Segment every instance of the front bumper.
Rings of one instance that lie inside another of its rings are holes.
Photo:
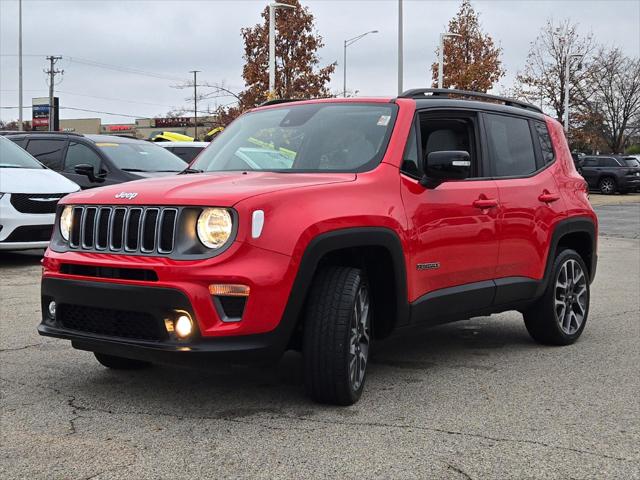
[[[233,336],[210,337],[202,336],[196,312],[186,294],[176,289],[81,280],[45,277],[42,281],[42,321],[37,330],[42,335],[71,340],[72,346],[78,349],[146,361],[176,364],[196,364],[205,359],[232,361],[255,361],[278,358],[286,349],[292,330],[292,322],[282,322],[272,331],[260,334]],[[197,331],[187,340],[180,340],[169,335],[155,339],[125,338],[112,333],[105,334],[69,328],[64,317],[65,306],[81,306],[87,311],[101,312],[111,308],[129,314],[138,312],[154,319],[160,329],[164,328],[164,319],[177,310],[188,312],[195,322]],[[48,306],[52,300],[57,304],[55,315],[50,315]]]
[[[55,217],[55,213],[45,214],[34,214],[18,212],[13,206],[10,201],[10,194],[6,194],[0,198],[0,250],[17,250],[46,248],[50,239]]]

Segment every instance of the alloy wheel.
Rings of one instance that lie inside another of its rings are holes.
[[[565,334],[572,335],[578,331],[584,320],[587,308],[587,279],[585,274],[579,263],[575,259],[570,259],[562,264],[555,285],[555,314],[560,327]]]
[[[602,193],[607,194],[611,194],[613,193],[615,189],[615,185],[612,179],[606,178],[601,181],[600,185],[600,189]]]
[[[370,346],[370,304],[369,293],[366,285],[361,285],[356,296],[351,323],[349,370],[349,377],[352,389],[356,391],[360,388],[364,380]]]

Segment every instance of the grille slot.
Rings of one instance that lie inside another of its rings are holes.
[[[22,213],[37,214],[46,214],[55,213],[58,201],[65,195],[63,194],[36,194],[14,193],[10,195],[10,202],[17,211]]]
[[[104,251],[147,254],[171,254],[176,246],[176,235],[179,209],[171,207],[78,206],[73,208],[73,222],[70,236],[69,247],[73,250]]]
[[[57,319],[63,327],[72,330],[116,337],[156,341],[166,340],[168,336],[162,321],[147,313],[130,311],[125,311],[66,304],[61,304],[58,308]]]

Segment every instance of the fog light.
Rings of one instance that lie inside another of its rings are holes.
[[[180,338],[185,338],[191,335],[193,327],[191,319],[185,315],[180,315],[175,322],[175,331],[176,335]]]
[[[51,318],[55,318],[56,312],[56,303],[55,301],[51,301],[48,306],[48,311],[49,315]]]

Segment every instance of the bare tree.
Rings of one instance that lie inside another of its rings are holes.
[[[540,104],[552,110],[558,120],[562,121],[565,108],[565,69],[569,61],[569,81],[570,85],[569,94],[570,106],[581,105],[591,95],[587,84],[592,75],[593,64],[592,59],[596,47],[591,34],[582,37],[578,30],[578,25],[565,20],[556,24],[552,20],[548,20],[538,36],[531,44],[524,69],[518,74],[513,94],[534,104]],[[582,55],[581,59],[572,58],[571,55]]]
[[[615,48],[610,50],[600,49],[595,59],[589,82],[593,92],[587,104],[588,110],[602,119],[601,134],[609,149],[614,153],[622,153],[628,144],[628,139],[638,131],[640,116],[640,59],[626,57],[619,49]]]

